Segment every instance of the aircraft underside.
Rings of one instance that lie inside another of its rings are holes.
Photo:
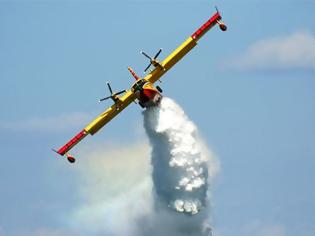
[[[159,104],[162,98],[162,96],[157,90],[149,89],[143,89],[143,91],[141,91],[138,99],[139,101],[139,105],[144,108],[145,107],[149,107],[154,106]]]

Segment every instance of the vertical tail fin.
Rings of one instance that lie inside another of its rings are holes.
[[[134,71],[131,67],[128,67],[129,72],[131,73],[133,77],[137,80],[141,79]]]

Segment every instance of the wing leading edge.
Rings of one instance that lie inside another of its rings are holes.
[[[70,162],[74,162],[69,160],[69,156],[73,158],[68,152],[77,144],[82,140],[89,134],[93,135],[98,132],[101,128],[109,122],[117,115],[123,110],[131,103],[135,100],[135,96],[133,92],[129,90],[130,91],[127,91],[125,95],[121,96],[117,102],[107,109],[95,119],[90,123],[81,131],[66,143],[66,144],[56,151],[57,150],[53,150],[57,153],[62,156],[66,155],[68,159]]]
[[[214,15],[199,28],[189,37],[176,49],[168,56],[161,62],[155,61],[156,63],[155,69],[148,74],[142,79],[139,78],[137,81],[146,81],[153,84],[158,80],[190,51],[194,48],[201,37],[210,29],[217,24],[219,25],[221,30],[224,31],[227,29],[224,23],[220,22],[221,16],[218,10]],[[101,128],[109,122],[137,98],[134,89],[125,91],[127,92],[124,95],[120,97],[117,96],[117,99],[114,104],[107,109],[95,119],[63,146],[55,152],[62,156],[66,155],[67,159],[71,162],[75,161],[74,157],[68,153],[72,148],[82,140],[89,134],[93,135],[98,132]]]
[[[226,30],[226,26],[221,22],[220,21],[222,18],[219,12],[217,11],[214,15],[199,28],[189,37],[176,49],[167,57],[160,63],[161,66],[155,68],[152,72],[147,75],[144,79],[152,83],[154,83],[170,69],[179,61],[190,51],[197,45],[197,43],[202,36],[214,26],[217,24],[220,26],[221,30],[225,31]]]

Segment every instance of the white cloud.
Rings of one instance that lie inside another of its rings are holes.
[[[32,131],[53,132],[57,132],[69,130],[73,130],[75,128],[81,128],[85,125],[90,121],[93,117],[85,113],[75,112],[74,113],[64,114],[52,117],[36,117],[24,120],[11,122],[0,122],[0,130],[19,131]]]
[[[257,234],[257,236],[285,236],[285,230],[284,226],[280,225],[271,225],[267,226],[261,229],[260,230]]]
[[[248,222],[242,225],[232,227],[228,227],[224,226],[220,228],[215,227],[214,225],[213,235],[218,236],[234,235],[251,236],[284,236],[288,235],[287,232],[287,228],[284,224],[278,223],[268,222],[257,219]]]
[[[243,233],[244,235],[259,236],[285,236],[286,234],[284,225],[280,224],[272,224],[260,221],[261,220],[256,220],[251,222],[250,222],[242,228]]]
[[[70,236],[79,235],[75,233],[68,230],[60,229],[56,229],[40,227],[39,228],[33,229],[32,230],[28,229],[15,229],[9,233],[8,232],[0,231],[0,236],[8,236],[6,235],[15,236]]]
[[[80,232],[109,235],[133,235],[136,226],[135,223],[139,217],[148,214],[151,210],[152,201],[151,196],[152,184],[150,174],[151,169],[150,164],[150,149],[148,143],[144,141],[140,143],[122,144],[113,146],[96,144],[95,147],[82,147],[83,156],[76,168],[78,176],[78,187],[79,195],[82,201],[73,212],[71,216],[67,216],[66,219],[72,219],[68,223],[74,229],[80,229]]]
[[[74,236],[75,234],[64,230],[60,230],[52,229],[40,228],[42,229],[38,229],[33,232],[29,235],[36,236],[72,236],[72,235]]]
[[[0,236],[5,236],[5,232],[3,228],[2,228],[0,224]]]
[[[237,69],[248,70],[276,70],[299,69],[315,70],[315,37],[312,33],[304,31],[305,32],[297,32],[290,35],[264,39],[257,42],[248,47],[243,55],[234,59],[232,63],[232,67],[236,67]]]

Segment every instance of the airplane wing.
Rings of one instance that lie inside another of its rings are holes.
[[[73,158],[73,163],[75,159],[71,156],[67,154],[71,148],[72,150],[72,148],[89,134],[93,135],[98,131],[105,125],[110,121],[123,110],[131,103],[135,100],[136,96],[131,90],[127,90],[125,94],[118,99],[117,102],[107,109],[95,119],[90,123],[81,131],[76,135],[68,142],[58,150],[53,150],[62,156],[66,154],[68,158],[70,162],[69,157]]]
[[[144,77],[145,78],[141,79],[129,68],[130,71],[137,81],[134,85],[138,85],[139,82],[144,84],[148,82],[152,84],[154,83],[180,60],[191,50],[196,46],[199,39],[210,29],[217,24],[218,24],[222,31],[226,30],[224,23],[220,22],[221,16],[218,11],[196,31],[189,37],[183,43],[161,62],[156,61],[156,57],[160,54],[161,50],[157,53],[157,55],[152,59],[144,53],[142,53],[152,60],[148,68],[152,65],[154,65],[155,69]],[[115,96],[115,103],[101,114],[68,142],[58,150],[53,150],[62,156],[65,154],[70,162],[74,162],[76,160],[67,152],[72,148],[89,134],[93,135],[123,110],[132,102],[137,99],[132,86],[132,89],[127,91],[122,97]],[[111,92],[112,92],[110,86],[108,85]],[[116,94],[120,94],[120,92]]]
[[[222,17],[221,16],[218,10],[211,18],[207,21],[195,32],[189,37],[176,49],[167,57],[163,61],[159,63],[159,66],[156,66],[154,70],[146,76],[145,77],[144,79],[152,83],[154,83],[170,69],[190,51],[196,46],[199,39],[210,29],[217,24],[219,25],[221,30],[224,31],[226,30],[226,26],[221,22],[220,21]]]

